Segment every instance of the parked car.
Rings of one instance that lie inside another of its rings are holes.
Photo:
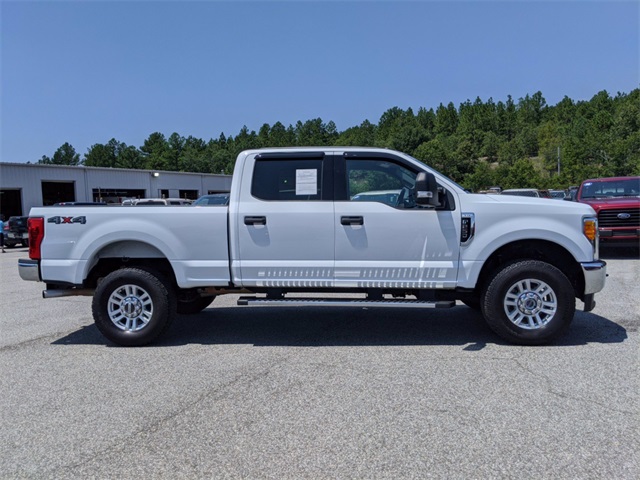
[[[5,236],[4,242],[6,247],[12,248],[19,244],[25,247],[29,246],[28,239],[28,229],[27,224],[28,216],[11,216],[7,222],[5,222],[4,232]]]
[[[222,205],[228,205],[229,203],[230,193],[217,193],[215,194],[209,194],[202,196],[195,201],[192,205],[195,206]]]
[[[187,199],[173,198],[147,198],[145,199],[140,199],[135,202],[134,205],[139,206],[151,206],[174,205],[191,205],[192,201]]]
[[[580,186],[571,186],[568,188],[567,195],[564,200],[571,201],[576,201],[576,197],[579,187]]]
[[[54,206],[105,206],[109,205],[105,202],[81,202],[72,201],[68,202],[63,202],[55,203]]]
[[[362,192],[355,195],[351,197],[351,201],[365,201],[370,202],[374,201],[383,203],[388,205],[394,207],[398,206],[400,198],[401,190],[382,190],[380,191],[374,191]]]
[[[504,195],[522,196],[529,197],[540,197],[542,196],[538,190],[530,188],[524,189],[507,189],[502,191],[501,194]]]
[[[633,177],[610,177],[585,180],[581,185],[576,195],[576,201],[590,205],[596,211],[598,218],[598,229],[601,244],[616,245],[627,245],[638,246],[640,242],[640,176]]]
[[[549,192],[550,198],[554,199],[565,200],[568,194],[565,190],[549,190]]]

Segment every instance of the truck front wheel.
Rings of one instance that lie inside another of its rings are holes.
[[[490,281],[481,298],[482,312],[490,328],[507,341],[524,345],[537,345],[547,343],[555,339],[567,330],[575,314],[575,302],[574,291],[571,283],[562,271],[550,264],[535,260],[526,260],[510,264],[501,269]]]
[[[139,346],[147,344],[153,341],[166,331],[176,314],[176,294],[163,279],[147,271],[135,268],[124,268],[113,272],[106,276],[99,284],[93,297],[92,310],[95,323],[103,335],[113,342],[125,346]]]

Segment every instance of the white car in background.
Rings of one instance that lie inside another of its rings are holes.
[[[147,206],[170,205],[191,205],[192,201],[187,199],[173,198],[147,198],[143,199],[135,200],[131,205],[142,206]],[[123,205],[125,204],[123,201]]]

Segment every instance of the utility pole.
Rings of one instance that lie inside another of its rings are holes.
[[[557,149],[557,173],[559,177],[560,175],[560,146],[558,146]]]

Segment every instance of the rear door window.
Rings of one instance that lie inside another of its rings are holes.
[[[256,159],[253,175],[251,193],[255,198],[272,201],[316,201],[323,200],[323,159],[302,159],[288,158],[286,159]]]

